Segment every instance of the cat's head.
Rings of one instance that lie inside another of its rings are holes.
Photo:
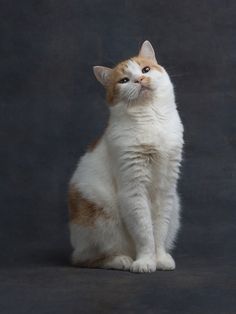
[[[151,99],[154,95],[158,95],[158,91],[162,90],[170,85],[169,77],[164,68],[157,63],[154,49],[149,41],[144,41],[139,52],[138,56],[129,59],[121,62],[116,66],[113,69],[101,66],[94,66],[94,73],[99,82],[106,88],[107,94],[107,100],[110,105],[114,105],[121,101],[129,103],[144,102],[149,99]]]

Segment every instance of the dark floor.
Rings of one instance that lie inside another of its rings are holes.
[[[34,265],[1,269],[0,278],[0,292],[1,298],[0,313],[5,314],[17,313],[21,314],[30,313],[39,314],[46,313],[50,314],[57,313],[181,313],[189,313],[193,314],[201,313],[234,314],[236,305],[235,298],[235,268],[230,263],[226,265],[223,258],[207,259],[194,258],[182,255],[176,257],[178,268],[172,272],[157,272],[149,275],[141,274],[132,274],[128,272],[87,269],[75,269],[65,264],[60,265],[56,262],[50,265],[46,263],[42,266]]]

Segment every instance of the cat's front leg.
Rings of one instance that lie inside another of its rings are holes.
[[[131,236],[135,245],[136,251],[136,259],[133,263],[131,267],[131,272],[154,272],[156,269],[156,263],[155,244],[152,224],[151,215],[148,202],[145,193],[141,188],[139,191],[130,190],[128,189],[122,189],[119,194],[119,203],[122,217]]]
[[[169,229],[171,227],[171,221],[173,214],[173,210],[175,210],[174,203],[174,195],[168,194],[163,197],[163,195],[161,201],[156,205],[154,219],[154,233],[156,249],[156,263],[157,269],[162,270],[175,270],[175,262],[172,256],[167,252],[166,247],[166,242],[168,237]]]

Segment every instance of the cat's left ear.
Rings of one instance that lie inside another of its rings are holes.
[[[154,62],[158,62],[156,60],[155,52],[151,44],[147,39],[146,41],[144,41],[139,52],[139,56],[142,57],[153,60]]]
[[[100,83],[105,86],[108,84],[108,80],[109,80],[112,69],[107,67],[101,66],[94,66],[93,69],[95,76]]]

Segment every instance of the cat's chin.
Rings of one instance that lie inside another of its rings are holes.
[[[154,92],[155,94],[156,88],[148,86],[142,86],[140,89],[138,97],[142,96],[141,97],[144,95],[145,96],[153,96]]]
[[[140,91],[138,96],[137,99],[138,102],[146,102],[147,100],[151,100],[153,97],[153,90],[149,88],[142,88]]]
[[[146,103],[150,103],[151,100],[152,102],[155,92],[155,90],[150,88],[151,87],[145,87],[143,86],[137,93],[134,98],[128,100],[128,103],[134,105],[142,105]]]
[[[136,98],[129,101],[129,105],[134,106],[142,106],[151,104],[153,99],[153,95],[150,93],[143,93],[141,94]]]
[[[152,92],[152,90],[148,88],[143,88],[140,90],[139,97],[142,96],[147,96],[151,94]]]

